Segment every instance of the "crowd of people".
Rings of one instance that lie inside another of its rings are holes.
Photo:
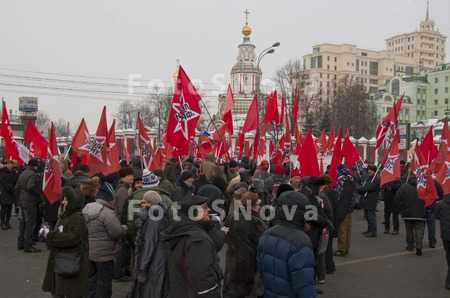
[[[37,158],[31,159],[25,167],[18,168],[16,161],[6,160],[0,171],[1,230],[11,230],[10,219],[15,208],[20,206],[20,224],[17,248],[27,253],[38,253],[42,251],[34,245],[36,241],[44,240],[50,250],[42,290],[51,293],[52,297],[112,297],[112,281],[130,282],[129,297],[315,297],[323,292],[319,286],[326,282],[326,276],[335,273],[334,257],[345,257],[350,253],[352,229],[352,214],[354,209],[362,207],[367,224],[364,237],[378,237],[376,214],[379,201],[384,201],[384,234],[400,234],[400,214],[405,226],[407,250],[422,256],[425,225],[428,229],[428,247],[436,247],[435,220],[440,219],[442,241],[445,249],[449,271],[446,278],[446,287],[450,290],[450,195],[445,195],[436,181],[438,196],[433,204],[425,208],[425,202],[418,197],[415,174],[402,162],[402,179],[380,186],[379,169],[369,162],[355,164],[351,170],[340,164],[336,170],[337,182],[333,186],[333,179],[326,173],[320,176],[301,177],[301,172],[288,164],[272,165],[265,159],[259,165],[245,157],[240,160],[219,164],[213,154],[208,154],[203,162],[200,158],[187,157],[183,159],[173,158],[167,161],[163,169],[142,170],[139,157],[134,157],[130,166],[124,164],[118,172],[106,176],[101,173],[91,173],[88,165],[75,164],[70,167],[68,160],[63,160],[61,200],[51,205],[42,191],[43,162]],[[54,271],[54,257],[63,248],[81,252],[80,272],[75,276],[63,276]],[[226,260],[220,260],[218,253],[225,246]],[[338,248],[333,249],[333,238],[337,238]]]

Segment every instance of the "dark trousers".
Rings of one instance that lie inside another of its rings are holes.
[[[104,262],[97,262],[89,261],[89,275],[88,280],[89,286],[88,293],[85,298],[108,298],[112,297],[112,280],[114,269],[114,260]]]
[[[413,248],[415,247],[422,250],[425,225],[425,221],[409,220],[405,220],[406,236],[407,247]]]
[[[377,235],[377,231],[376,216],[375,209],[371,210],[364,209],[364,217],[367,221],[368,225],[368,227],[367,231],[371,234],[375,236]]]
[[[122,243],[122,246],[117,255],[114,261],[114,269],[113,278],[115,279],[119,279],[125,276],[131,276],[130,266],[131,256],[131,249],[129,241],[131,241],[132,240],[127,240]]]
[[[12,204],[8,204],[10,205],[3,205],[2,204],[0,213],[1,225],[4,226],[9,226],[10,224],[10,220],[12,213]]]
[[[446,253],[446,257],[448,269],[447,272],[446,281],[446,285],[450,285],[450,240],[446,240],[442,239],[444,248]]]
[[[393,229],[395,231],[399,231],[399,213],[392,212],[388,211],[384,211],[384,216],[385,230],[388,231],[390,230],[390,217],[392,213]]]
[[[435,245],[437,242],[437,240],[435,236],[436,232],[436,220],[434,212],[430,210],[427,210],[426,218],[426,222],[428,233],[428,239],[429,245]]]
[[[18,246],[20,247],[24,247],[25,250],[31,248],[33,244],[33,232],[36,222],[37,205],[33,202],[20,202],[21,218],[19,227]]]
[[[333,236],[332,238],[330,235],[328,244],[327,249],[325,252],[325,256],[326,272],[334,272],[336,268],[335,269],[335,264],[333,256]]]

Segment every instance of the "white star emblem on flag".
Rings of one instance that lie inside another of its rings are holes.
[[[177,124],[175,128],[174,133],[175,133],[180,130],[181,130],[182,133],[186,140],[189,140],[188,131],[188,122],[197,118],[201,115],[200,114],[190,109],[189,105],[186,102],[184,97],[184,93],[185,92],[181,91],[180,98],[180,102],[178,103],[174,103],[172,108],[176,111],[174,115],[177,121]]]

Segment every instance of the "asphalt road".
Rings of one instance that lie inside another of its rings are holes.
[[[435,249],[428,248],[427,234],[425,232],[423,256],[416,256],[414,252],[406,252],[405,231],[401,221],[400,235],[383,235],[384,227],[382,223],[383,212],[377,212],[378,238],[366,238],[361,234],[367,227],[360,210],[356,210],[353,215],[352,245],[348,257],[335,257],[337,268],[335,274],[327,276],[326,283],[319,287],[325,292],[320,297],[421,297],[430,297],[439,298],[450,297],[450,291],[445,289],[445,277],[447,269],[445,258],[445,252],[440,241],[439,222],[437,221],[437,233],[438,243]],[[29,254],[17,250],[18,218],[13,216],[12,221],[13,229],[6,231],[0,230],[0,298],[19,297],[23,298],[28,297],[33,298],[50,297],[49,293],[42,292],[41,287],[48,255],[48,251],[42,242],[36,246],[44,250],[40,253]],[[131,282],[113,282],[113,297],[125,297]],[[225,247],[220,253],[221,259],[225,257]],[[379,204],[379,210],[382,211],[383,205]]]

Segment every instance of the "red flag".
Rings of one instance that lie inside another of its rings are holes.
[[[74,136],[73,137],[71,144],[72,149],[78,150],[79,151],[83,151],[87,153],[89,152],[89,149],[91,145],[91,140],[90,136],[89,131],[85,122],[84,118],[83,117],[78,128]]]
[[[295,130],[296,148],[296,155],[299,155],[302,149],[303,145],[303,141],[302,136],[298,128],[298,126],[296,122],[295,124]]]
[[[278,110],[277,96],[277,92],[276,90],[271,93],[271,94],[268,101],[266,112],[264,119],[263,124],[268,123],[278,123],[279,119]]]
[[[398,180],[400,180],[401,176],[400,165],[400,158],[398,145],[400,140],[398,132],[394,137],[382,161],[383,169],[381,172],[381,176],[380,187],[387,183]]]
[[[227,130],[227,126],[225,125],[224,125],[220,127],[213,133],[212,138],[214,140],[221,142],[226,142],[226,136],[225,134]]]
[[[441,185],[443,189],[445,195],[449,194],[450,192],[450,154],[447,153],[447,157],[446,159],[441,166],[438,173],[436,177],[436,181],[438,181]]]
[[[109,143],[109,151],[107,157],[107,162],[108,166],[105,175],[111,174],[112,173],[117,172],[120,170],[119,157],[119,153],[115,132],[115,118],[113,122],[111,125],[108,133]]]
[[[284,121],[285,105],[285,97],[284,93],[282,93],[281,100],[281,111],[279,121],[278,120],[277,124],[281,124],[282,125]]]
[[[441,142],[439,148],[438,154],[435,159],[434,163],[431,164],[430,167],[431,172],[437,174],[442,166],[443,166],[447,158],[447,155],[450,150],[449,144],[450,138],[450,131],[448,127],[448,120],[446,117],[445,120],[441,136]]]
[[[152,163],[154,155],[154,151],[149,137],[140,117],[140,115],[138,112],[139,139],[139,143],[141,159],[143,169],[152,170]]]
[[[227,94],[225,102],[225,107],[223,116],[223,120],[228,130],[228,131],[231,135],[234,133],[233,129],[232,110],[233,106],[234,108],[234,99],[230,83],[227,90]]]
[[[43,137],[34,124],[30,119],[28,123],[26,132],[23,140],[29,144],[30,153],[31,157],[37,156],[42,159],[45,159],[47,156],[47,150],[48,144],[47,140]]]
[[[311,131],[312,130],[308,129],[302,149],[298,158],[299,163],[300,161],[300,169],[301,177],[312,176],[319,176],[320,174],[318,163],[317,156],[313,140]]]
[[[428,132],[421,143],[420,143],[419,147],[427,163],[428,164],[429,164],[437,157],[438,153],[438,151],[434,144],[433,133],[433,126],[431,126]]]
[[[319,151],[320,154],[323,155],[326,153],[327,146],[326,133],[325,128],[322,132],[322,133],[317,142]]]
[[[2,119],[1,131],[1,135],[4,139],[5,143],[5,155],[6,159],[12,159],[17,160],[19,166],[23,165],[23,160],[20,158],[19,153],[18,144],[14,138],[9,118],[7,111],[6,104],[7,103],[3,102]]]
[[[290,153],[291,147],[291,131],[290,127],[289,120],[286,113],[286,125],[284,137],[284,154],[283,163],[290,163],[290,157],[291,151]]]
[[[52,121],[50,132],[48,149],[47,156],[45,160],[45,167],[43,177],[43,185],[42,189],[48,200],[50,204],[52,204],[60,200],[61,186],[61,175],[59,155],[53,122]]]
[[[257,96],[255,96],[250,106],[243,126],[241,129],[241,133],[249,132],[250,131],[259,129],[258,109]]]
[[[402,103],[404,96],[403,94],[396,103],[393,103],[393,107],[389,113],[385,117],[379,125],[376,132],[376,138],[377,142],[376,146],[374,150],[376,150],[382,143],[388,131],[390,130],[392,131],[392,135],[395,135],[397,128],[398,123],[397,119],[400,112]]]
[[[89,149],[88,162],[90,169],[90,174],[102,173],[106,173],[108,167],[107,160],[107,156],[109,149],[109,139],[107,123],[106,116],[106,105],[103,109],[98,126],[95,137],[91,142],[91,145]]]
[[[242,156],[245,148],[245,135],[244,133],[240,133],[238,139],[237,147],[239,148],[239,153],[238,151],[237,157],[239,160]]]
[[[420,149],[418,145],[415,148],[414,154],[411,165],[411,169],[416,176],[417,180],[417,189],[419,198],[425,201],[425,207],[430,205],[438,198],[436,188],[429,169],[429,166]]]
[[[201,98],[182,67],[179,65],[178,77],[173,97],[171,109],[167,126],[167,130],[166,141],[178,149],[180,155],[187,155],[190,142],[195,136],[195,127],[196,127],[201,114],[201,110],[199,104]]]
[[[280,139],[276,146],[273,145],[272,141],[270,141],[270,154],[271,152],[270,158],[270,162],[275,165],[279,163],[282,159],[284,148],[285,136],[283,135]]]
[[[346,132],[346,137],[343,144],[341,153],[341,157],[346,159],[345,160],[345,166],[349,169],[351,169],[353,164],[360,159],[359,153],[358,152],[353,144],[350,139],[350,136],[348,128]]]
[[[164,150],[163,145],[161,142],[157,147],[155,153],[154,160],[153,158],[153,163],[154,169],[163,169],[164,163]]]
[[[265,158],[266,152],[266,129],[265,125],[262,125],[262,129],[261,133],[260,138],[256,138],[255,136],[255,144],[257,144],[257,146],[255,149],[256,158],[254,159],[256,160],[258,165],[260,164],[263,159],[267,159]]]
[[[336,171],[337,167],[341,162],[342,161],[341,152],[342,129],[340,129],[334,146],[333,151],[332,157],[328,174],[332,179],[333,180],[332,184],[333,186],[336,184],[337,180],[337,175]]]
[[[126,145],[123,138],[122,137],[121,142],[123,153],[123,155],[126,161],[126,164],[129,165],[130,163],[130,155],[129,153]]]
[[[332,152],[334,147],[335,135],[335,131],[333,126],[330,131],[327,143],[326,153],[327,155],[331,155]]]

